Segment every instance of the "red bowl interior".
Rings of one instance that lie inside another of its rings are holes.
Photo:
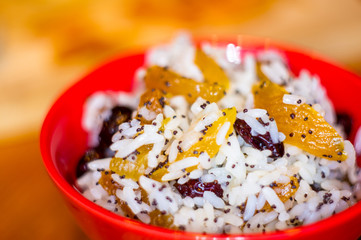
[[[87,147],[87,135],[81,126],[81,119],[85,100],[94,92],[111,90],[131,91],[135,70],[144,64],[144,54],[135,54],[131,53],[120,57],[100,67],[80,80],[59,97],[48,113],[42,127],[40,139],[41,151],[44,163],[50,176],[64,197],[71,211],[84,231],[91,239],[108,239],[112,237],[138,239],[262,239],[284,239],[288,238],[299,239],[307,238],[354,239],[361,235],[361,202],[344,211],[329,218],[310,225],[277,232],[262,234],[228,235],[201,234],[175,231],[143,224],[117,215],[102,208],[82,196],[73,186],[75,179],[75,171],[77,163]],[[321,81],[333,103],[336,111],[349,114],[352,118],[353,122],[350,140],[353,141],[357,130],[361,125],[361,114],[360,110],[361,102],[361,82],[360,77],[346,70],[315,54],[281,44],[254,38],[243,38],[242,45],[249,51],[255,51],[266,48],[275,48],[283,52],[290,64],[292,71],[297,75],[301,69],[305,68],[321,77]]]

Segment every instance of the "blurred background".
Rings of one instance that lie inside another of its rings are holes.
[[[168,40],[181,29],[186,30],[197,36],[206,36],[210,37],[241,34],[265,37],[299,46],[321,54],[335,61],[361,75],[361,0],[332,1],[324,0],[297,0],[293,1],[279,0],[230,0],[226,1],[212,0],[166,0],[105,0],[101,1],[89,0],[12,0],[0,2],[0,186],[2,199],[0,205],[2,216],[0,223],[1,239],[87,239],[74,222],[42,165],[38,142],[38,137],[42,121],[51,104],[62,91],[76,80],[101,63],[131,49],[143,49],[147,46]]]

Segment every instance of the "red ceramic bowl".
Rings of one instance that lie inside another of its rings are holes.
[[[143,64],[145,54],[141,54],[127,54],[100,67],[76,83],[60,96],[48,113],[42,127],[40,139],[41,152],[45,166],[50,176],[62,194],[67,204],[83,231],[92,239],[221,239],[245,239],[249,240],[264,239],[355,239],[361,235],[361,202],[344,211],[329,218],[313,224],[283,231],[263,234],[229,235],[201,234],[169,230],[144,224],[117,215],[102,208],[85,198],[73,187],[77,162],[87,148],[87,135],[81,127],[81,120],[84,102],[93,93],[97,91],[116,90],[131,91],[134,74],[135,70]],[[353,118],[352,130],[350,138],[352,142],[356,132],[361,125],[361,79],[356,75],[332,63],[317,55],[287,46],[259,39],[244,37],[241,45],[251,51],[257,51],[266,47],[279,49],[287,58],[294,73],[297,74],[303,67],[320,76],[322,84],[326,87],[329,96],[334,104],[336,111],[349,114]]]

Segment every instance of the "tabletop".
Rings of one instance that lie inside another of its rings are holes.
[[[168,39],[182,28],[197,36],[244,35],[252,35],[269,38],[295,45],[320,53],[361,75],[361,1],[351,0],[340,1],[312,0],[289,1],[283,0],[223,1],[209,0],[191,1],[171,0],[167,1],[153,0],[92,1],[50,0],[41,1],[31,0],[14,4],[10,1],[0,1],[0,184],[2,200],[0,202],[0,227],[1,239],[87,239],[69,213],[60,195],[48,176],[42,163],[39,147],[39,134],[42,121],[47,111],[56,97],[67,87],[91,69],[129,49],[139,49]]]

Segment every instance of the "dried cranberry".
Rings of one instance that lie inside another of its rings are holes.
[[[78,178],[82,175],[88,170],[87,165],[88,162],[104,157],[101,154],[94,149],[90,149],[88,150],[87,150],[80,160],[77,166],[76,170],[76,174],[77,178]]]
[[[188,196],[193,198],[196,197],[202,197],[205,191],[210,191],[214,193],[218,197],[222,198],[223,194],[223,190],[217,180],[216,180],[212,182],[203,183],[200,179],[192,179],[186,182],[187,183],[181,184],[175,183],[174,186],[180,193],[183,197],[184,197]]]
[[[117,132],[121,123],[128,121],[131,117],[132,110],[126,107],[116,106],[111,110],[112,112],[108,118],[104,120],[103,125],[101,131],[99,135],[99,144],[94,148],[87,150],[80,160],[77,166],[76,172],[76,176],[79,177],[87,171],[87,163],[93,160],[108,157],[113,157],[115,153],[109,148],[112,142],[111,139],[115,132]]]
[[[337,124],[342,126],[345,133],[346,134],[346,138],[348,138],[351,132],[352,128],[353,120],[349,114],[345,113],[337,113],[336,116],[337,120]]]
[[[114,156],[114,152],[109,149],[110,144],[111,146],[112,140],[111,142],[112,137],[119,129],[119,125],[124,122],[128,121],[131,118],[132,110],[126,107],[118,106],[116,106],[111,110],[112,112],[110,116],[106,119],[104,120],[103,125],[101,131],[99,135],[99,145],[96,147],[97,151],[104,153],[104,157],[110,157]]]
[[[284,154],[284,146],[282,142],[276,143],[273,142],[270,136],[270,135],[269,131],[262,135],[260,134],[254,137],[251,133],[251,128],[245,121],[241,119],[237,119],[234,124],[234,127],[238,135],[239,135],[243,138],[245,142],[260,150],[264,150],[267,149],[271,151],[272,153],[270,157],[276,159],[274,158],[282,157]],[[259,121],[261,124],[265,125],[263,121],[260,118]]]

